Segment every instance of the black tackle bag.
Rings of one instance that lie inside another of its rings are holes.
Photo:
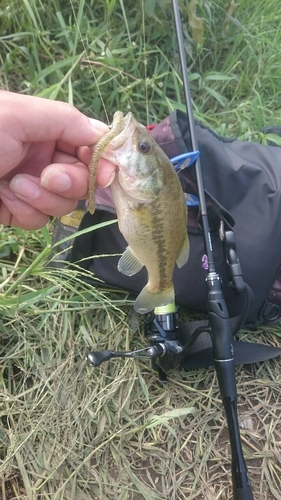
[[[202,173],[215,260],[216,269],[222,280],[223,292],[231,318],[238,318],[233,329],[234,333],[238,330],[242,323],[249,327],[277,322],[281,315],[281,149],[277,147],[242,141],[220,137],[207,127],[197,124],[195,130],[201,159]],[[117,269],[117,263],[127,244],[115,223],[75,238],[69,260],[92,272],[93,280],[101,280],[108,286],[138,294],[147,282],[147,274],[145,268],[131,278],[122,274]],[[204,262],[205,252],[198,207],[191,207],[189,211],[187,228],[190,242],[190,256],[186,265],[179,270],[175,265],[174,280],[177,304],[191,311],[202,313],[206,313],[206,292]],[[175,111],[160,123],[150,129],[151,134],[168,156],[172,158],[191,150],[190,137],[186,116],[179,111]],[[80,225],[80,229],[116,218],[110,188],[98,188],[96,198],[97,208],[94,215],[85,212]],[[184,192],[190,195],[198,195],[194,165],[181,171],[179,175]],[[247,362],[246,355],[238,357],[238,362]],[[199,349],[209,349],[211,345],[203,346]]]

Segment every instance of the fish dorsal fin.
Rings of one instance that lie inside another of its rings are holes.
[[[176,261],[177,264],[180,269],[188,260],[189,254],[189,242],[187,234],[186,233],[185,239],[182,246],[180,253]]]
[[[143,265],[130,247],[129,245],[124,252],[119,260],[118,265],[118,270],[122,273],[128,276],[132,276],[138,272],[142,269]]]

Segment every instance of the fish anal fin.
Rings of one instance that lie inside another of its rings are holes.
[[[180,253],[176,261],[178,267],[181,268],[188,261],[190,248],[188,237],[187,233],[180,252]]]
[[[143,265],[130,247],[129,245],[125,250],[118,262],[118,270],[122,273],[128,276],[132,276],[134,275],[142,269]]]
[[[170,289],[163,291],[150,291],[147,284],[142,290],[136,299],[134,304],[134,308],[136,312],[143,314],[147,313],[153,310],[157,307],[164,306],[174,302],[175,298],[174,288],[173,285]]]

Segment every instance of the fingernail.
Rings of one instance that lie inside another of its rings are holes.
[[[104,123],[98,120],[92,119],[94,118],[89,118],[89,120],[92,126],[95,130],[96,135],[95,142],[100,139],[103,135],[109,131],[109,127]]]
[[[72,185],[72,181],[69,175],[64,172],[56,167],[49,168],[42,176],[40,181],[41,186],[48,189],[58,193],[62,193],[70,189]]]
[[[34,182],[32,180],[28,179],[22,175],[18,174],[10,181],[10,187],[11,191],[17,195],[19,195],[26,198],[30,200],[35,200],[40,194],[40,186]]]
[[[101,186],[105,188],[109,186],[110,186],[115,178],[116,173],[117,172],[113,171],[110,176],[108,181],[105,185]]]

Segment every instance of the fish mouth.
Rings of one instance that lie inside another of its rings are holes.
[[[103,152],[101,156],[114,164],[119,165],[119,160],[122,155],[128,151],[132,150],[132,137],[135,131],[137,122],[130,111],[123,119],[123,127],[120,133],[108,143]]]
[[[114,150],[118,149],[123,146],[128,139],[132,136],[135,130],[136,126],[136,122],[131,112],[128,113],[128,114],[124,116],[123,121],[123,127],[121,131],[115,138],[111,140],[109,144],[111,150]]]

